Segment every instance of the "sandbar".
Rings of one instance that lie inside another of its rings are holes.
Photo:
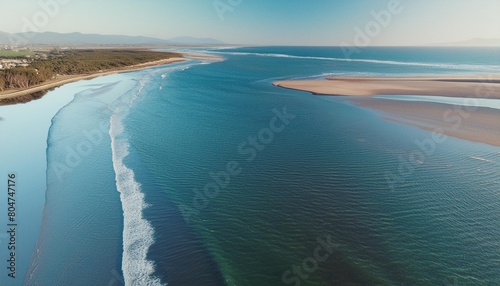
[[[328,78],[323,80],[301,80],[279,81],[272,83],[276,86],[291,89],[305,91],[318,95],[364,96],[377,95],[418,95],[460,97],[495,98],[500,98],[500,75],[477,75],[475,76],[447,76],[425,77],[376,78],[362,77],[357,78],[351,77]]]
[[[391,121],[413,126],[433,132],[476,142],[484,143],[495,146],[500,146],[500,110],[492,108],[457,105],[433,102],[396,100],[370,97],[374,95],[397,95],[436,96],[470,98],[500,99],[500,75],[478,75],[476,76],[445,76],[401,78],[330,78],[323,80],[280,81],[272,84],[279,87],[310,92],[317,95],[331,95],[348,96],[347,99],[358,106],[381,112],[383,118]]]

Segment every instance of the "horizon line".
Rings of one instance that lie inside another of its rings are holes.
[[[73,32],[60,32],[50,31],[36,32],[32,31],[24,32],[8,32],[0,31],[0,33],[11,34],[30,34],[28,33],[39,34],[50,33],[62,35],[76,34],[85,35],[110,36],[137,37],[141,37],[162,40],[166,41],[178,38],[208,39],[223,42],[220,44],[208,44],[204,45],[188,44],[184,44],[187,46],[225,46],[223,45],[239,47],[292,47],[335,47],[356,48],[360,49],[382,47],[425,47],[462,48],[475,48],[473,47],[482,48],[500,48],[500,43],[496,44],[488,45],[464,44],[464,42],[476,40],[496,40],[500,41],[500,38],[474,38],[454,43],[441,43],[423,44],[395,45],[391,44],[363,46],[351,45],[325,45],[295,44],[291,45],[287,44],[240,44],[226,43],[218,39],[210,37],[177,36],[166,38],[156,36],[136,35],[114,34],[86,33],[77,31]],[[75,44],[69,43],[66,45],[96,45],[92,43],[84,44]],[[36,45],[51,46],[50,44],[31,44],[32,45],[37,46]],[[103,46],[112,46],[115,44],[97,44]],[[149,44],[152,46],[163,46],[161,45]],[[130,46],[141,46],[134,44],[130,44]],[[28,42],[25,46],[30,45]],[[124,44],[116,44],[121,46]],[[0,43],[7,45],[6,43]],[[174,45],[178,43],[173,43]]]

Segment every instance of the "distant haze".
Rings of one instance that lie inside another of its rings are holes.
[[[136,36],[112,35],[87,34],[75,33],[56,33],[52,32],[34,33],[4,33],[0,32],[0,44],[9,45],[38,45],[55,45],[59,46],[64,45],[219,45],[224,44],[223,42],[209,38],[197,38],[187,37],[171,39],[167,40],[150,37]]]
[[[453,43],[468,42],[472,39],[500,39],[500,0],[492,0],[316,0],[312,1],[300,0],[152,0],[145,1],[127,0],[22,0],[0,0],[0,30],[10,33],[31,32],[83,33],[89,34],[139,36],[160,39],[180,39],[188,44],[191,40],[185,36],[201,39],[216,39],[225,43],[249,45],[316,45],[399,46],[432,45],[436,43]],[[478,45],[491,45],[491,41],[474,41]]]
[[[472,39],[465,41],[460,42],[444,43],[439,43],[433,44],[436,46],[462,46],[466,47],[471,46],[500,47],[500,38],[498,39],[479,39],[475,38],[477,39]]]

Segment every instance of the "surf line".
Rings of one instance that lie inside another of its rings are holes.
[[[128,139],[123,136],[125,129],[124,121],[128,114],[131,107],[145,87],[145,82],[140,80],[140,85],[138,91],[130,97],[125,95],[119,99],[119,104],[115,106],[114,111],[110,118],[110,125],[109,134],[111,141],[113,167],[115,171],[115,179],[117,189],[120,193],[124,218],[123,237],[122,269],[126,285],[162,285],[160,279],[153,276],[155,270],[154,263],[146,258],[149,247],[154,243],[154,230],[150,223],[143,216],[143,210],[148,206],[145,201],[145,196],[141,189],[141,185],[135,179],[135,175],[134,171],[125,165],[124,160],[129,154],[129,147]]]

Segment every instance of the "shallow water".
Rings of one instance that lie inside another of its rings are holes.
[[[400,96],[386,95],[387,96],[381,95],[372,97],[377,98],[404,101],[410,101],[429,102],[449,104],[455,105],[475,107],[484,107],[496,109],[500,109],[500,99],[472,98],[461,98],[453,97],[431,96],[425,96],[417,95],[413,96],[409,95]]]
[[[411,49],[367,49],[361,61],[331,60],[342,55],[339,49],[274,47],[217,50],[227,61],[207,64],[191,62],[96,79],[81,84],[82,93],[54,118],[49,138],[48,165],[65,161],[69,151],[88,139],[82,131],[95,130],[102,122],[101,139],[61,180],[54,169],[50,170],[43,230],[31,268],[30,283],[80,281],[81,285],[99,285],[122,280],[130,284],[145,282],[179,285],[293,285],[297,282],[310,285],[438,285],[454,282],[465,285],[488,285],[500,281],[500,221],[499,174],[500,148],[453,138],[424,150],[417,143],[431,138],[430,132],[382,120],[378,113],[347,104],[343,98],[319,97],[302,92],[281,89],[270,84],[277,79],[314,76],[328,73],[429,74],[490,72],[494,51],[462,51],[454,57],[440,49],[422,51],[417,65]],[[319,246],[324,257],[319,261],[314,255]],[[419,151],[427,151],[416,161],[413,154]],[[465,61],[462,53],[470,53]]]

